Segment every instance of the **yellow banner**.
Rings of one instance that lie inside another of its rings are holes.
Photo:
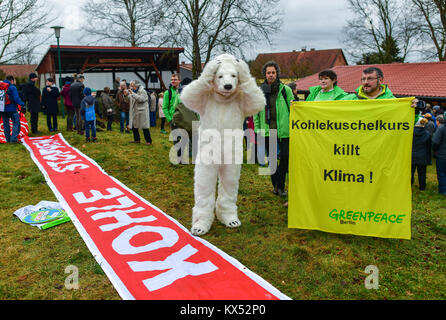
[[[411,155],[414,120],[414,109],[410,107],[412,98],[397,99],[309,102],[293,102],[291,107],[290,122],[289,195],[288,227],[318,230],[336,233],[392,238],[411,239]]]

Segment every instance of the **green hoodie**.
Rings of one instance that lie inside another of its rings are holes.
[[[350,100],[367,99],[371,99],[364,93],[363,89],[362,85],[356,89],[356,94],[350,94],[344,97],[343,100]],[[382,90],[381,93],[374,99],[391,99],[396,98],[390,90],[387,85],[382,84],[381,86]]]
[[[165,116],[168,122],[171,122],[174,114],[176,105],[180,102],[179,95],[176,88],[175,87],[171,87],[171,89],[165,91],[163,99],[163,104],[162,108]],[[171,96],[169,100],[170,90],[172,93],[172,98]]]
[[[331,91],[327,92],[323,92],[321,86],[317,86],[311,87],[309,89],[310,93],[306,100],[307,101],[320,101],[337,100],[341,100],[346,96],[348,95],[345,91],[336,85],[335,85]]]
[[[291,102],[294,98],[291,88],[284,84],[280,82],[279,89],[277,94],[276,103],[277,131],[277,138],[289,138],[289,107],[287,107],[291,105]],[[269,138],[269,126],[266,122],[265,115],[265,108],[257,114],[253,116],[254,123],[255,129],[255,133],[259,133],[260,128],[265,130],[265,136]],[[282,92],[282,90],[285,90],[288,102],[288,105],[284,98]]]
[[[367,99],[371,99],[364,93],[363,89],[362,85],[356,89],[356,94],[350,94],[343,98],[343,100],[350,100]],[[392,99],[396,98],[387,86],[387,85],[382,84],[381,86],[382,90],[381,93],[374,99]],[[415,123],[417,123],[420,117],[420,115],[416,113],[415,116]]]

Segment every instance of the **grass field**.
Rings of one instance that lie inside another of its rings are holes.
[[[287,209],[282,206],[284,201],[272,194],[269,177],[257,175],[257,165],[243,165],[238,203],[241,228],[229,229],[215,222],[211,232],[202,237],[235,258],[292,299],[446,299],[446,198],[438,194],[434,166],[429,166],[427,190],[420,192],[417,187],[413,187],[412,241],[336,234],[287,228]],[[14,210],[44,200],[57,201],[26,149],[21,144],[0,145],[0,299],[121,299],[89,251],[72,223],[66,223],[45,231],[24,224],[13,215]],[[114,123],[112,132],[98,132],[98,143],[85,143],[85,137],[64,131],[66,126],[63,119],[59,118],[59,127],[68,143],[94,159],[105,171],[190,229],[193,200],[193,165],[173,165],[167,160],[171,144],[167,135],[160,133],[159,126],[151,129],[153,146],[131,144],[132,135],[119,133],[119,124]],[[367,275],[364,270],[369,264],[379,267],[379,290],[367,290],[363,284]],[[67,290],[64,285],[66,277],[65,268],[74,264],[79,270],[79,290]],[[38,126],[43,135],[49,135],[42,115]]]

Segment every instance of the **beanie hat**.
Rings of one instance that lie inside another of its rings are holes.
[[[87,88],[84,88],[83,92],[85,96],[90,96],[91,94],[91,89],[89,87],[85,87]]]
[[[30,73],[29,75],[29,79],[33,79],[38,78],[37,74],[33,73]]]

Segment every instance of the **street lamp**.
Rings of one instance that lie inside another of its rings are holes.
[[[62,86],[62,74],[61,65],[60,48],[59,41],[61,30],[64,27],[60,26],[53,26],[50,28],[54,29],[55,34],[57,41],[58,56],[59,74],[59,86],[62,91],[63,84]],[[61,96],[60,102],[61,100],[61,104],[62,118],[64,118],[64,106],[63,99]]]

